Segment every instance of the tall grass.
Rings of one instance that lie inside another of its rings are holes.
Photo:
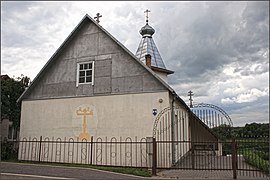
[[[269,161],[265,160],[262,157],[261,159],[260,153],[261,153],[260,151],[256,151],[249,149],[245,149],[243,152],[243,156],[247,163],[259,169],[263,172],[267,174],[269,174]]]

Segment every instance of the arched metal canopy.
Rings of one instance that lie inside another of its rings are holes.
[[[193,104],[193,107],[191,109],[199,108],[204,107],[213,109],[219,111],[221,113],[222,113],[229,123],[230,126],[233,126],[233,123],[229,115],[221,108],[217,106],[212,104],[203,103],[199,103],[197,104]]]

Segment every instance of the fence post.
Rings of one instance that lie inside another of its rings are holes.
[[[233,179],[237,179],[237,154],[236,147],[236,143],[235,139],[232,139],[232,163],[233,175]]]
[[[42,136],[40,136],[39,150],[39,161],[38,162],[42,161],[41,160],[41,149],[42,145],[41,147],[42,141]]]
[[[92,165],[93,149],[93,136],[91,136],[90,147],[91,145],[90,150],[91,148],[90,159],[90,165]]]
[[[194,145],[193,141],[191,141],[191,156],[192,160],[191,158],[192,163],[191,161],[192,165],[192,169],[195,169],[195,158]]]
[[[157,161],[157,145],[156,140],[157,139],[153,138],[153,152],[152,159],[153,157],[152,162],[152,176],[156,176]]]

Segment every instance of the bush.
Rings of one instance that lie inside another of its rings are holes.
[[[264,173],[269,174],[269,161],[262,159],[259,154],[261,153],[258,151],[254,151],[247,149],[243,152],[244,159],[246,160],[247,164],[248,162],[251,166],[252,165],[264,172]]]
[[[222,155],[225,156],[229,154],[232,154],[232,148],[230,143],[229,142],[227,143],[223,143],[222,146]]]
[[[1,160],[17,160],[17,149],[15,148],[15,144],[13,142],[9,142],[5,140],[4,142],[1,142]]]

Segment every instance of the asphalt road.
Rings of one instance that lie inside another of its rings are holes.
[[[74,179],[85,179],[89,180],[102,179],[125,179],[129,180],[138,179],[148,179],[150,178],[136,177],[138,176],[127,175],[110,172],[97,170],[88,168],[68,167],[53,166],[45,165],[33,164],[11,163],[2,162],[1,165],[1,174],[0,178],[1,180],[8,179],[44,179],[67,179],[65,180]]]

